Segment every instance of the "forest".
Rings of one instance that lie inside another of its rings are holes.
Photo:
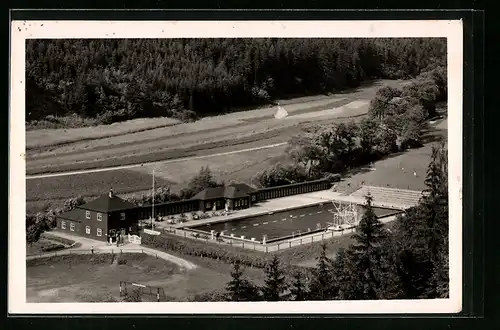
[[[273,38],[259,39],[238,39],[31,39],[26,42],[26,120],[30,127],[50,126],[57,127],[58,118],[75,117],[73,126],[84,126],[89,118],[93,124],[105,124],[137,118],[163,116],[189,121],[198,117],[228,112],[271,103],[277,99],[336,92],[357,86],[363,82],[378,78],[401,79],[416,77],[431,66],[446,67],[446,40],[440,38],[376,39],[323,39]],[[68,126],[72,121],[63,121]]]

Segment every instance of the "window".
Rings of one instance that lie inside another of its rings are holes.
[[[97,229],[97,236],[102,236],[102,229],[98,228]]]
[[[70,223],[70,231],[75,231],[75,224],[74,223]]]
[[[97,213],[97,221],[102,221],[102,213]]]
[[[90,211],[86,211],[86,219],[90,219],[91,218],[91,214]]]
[[[121,214],[120,212],[120,220],[125,220],[126,219],[126,215],[123,211]]]
[[[90,226],[86,226],[86,234],[90,234],[91,232],[91,227]]]
[[[66,222],[64,221],[61,222],[61,227],[62,229],[66,229]]]
[[[209,209],[211,208],[211,203],[209,202],[206,203],[206,208]]]

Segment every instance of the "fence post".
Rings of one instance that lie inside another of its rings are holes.
[[[280,243],[278,243],[277,248],[279,252],[280,247]]]
[[[244,248],[244,241],[242,244],[242,248]]]
[[[186,239],[186,232],[184,230],[184,236]]]
[[[291,241],[289,241],[289,248],[291,248]]]
[[[300,244],[302,245],[302,237],[300,240]]]
[[[311,242],[314,242],[314,239],[313,241],[314,237],[313,235],[311,238]]]
[[[256,249],[255,242],[253,245],[253,249],[255,250]]]
[[[268,246],[266,244],[266,254],[268,251]]]

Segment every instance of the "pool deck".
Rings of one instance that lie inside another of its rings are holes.
[[[364,198],[359,196],[347,195],[329,190],[324,190],[298,195],[290,196],[268,200],[258,203],[247,209],[239,210],[227,215],[215,216],[207,219],[197,220],[193,220],[183,223],[168,225],[165,223],[156,223],[156,227],[161,228],[169,227],[170,228],[185,228],[245,218],[256,216],[265,215],[271,212],[280,212],[312,206],[318,205],[324,203],[329,203],[332,201],[341,201],[350,202],[358,204],[365,204]],[[376,207],[389,208],[403,210],[413,205],[394,203],[378,203],[375,199],[372,206]]]

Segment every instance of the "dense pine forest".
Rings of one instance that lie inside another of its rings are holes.
[[[26,122],[49,121],[57,122],[57,118],[70,116],[93,119],[93,123],[109,123],[143,117],[165,116],[188,120],[201,116],[222,113],[251,106],[271,103],[274,99],[333,92],[357,86],[364,81],[379,78],[408,78],[416,76],[430,66],[446,66],[446,39],[414,38],[410,39],[94,39],[56,40],[28,40],[26,46]]]

